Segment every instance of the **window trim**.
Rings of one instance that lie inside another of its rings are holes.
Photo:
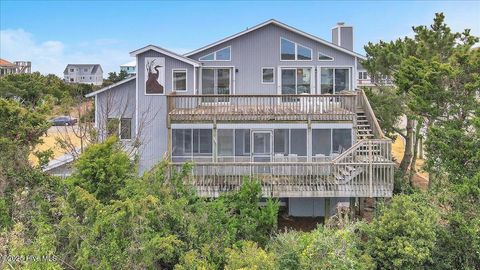
[[[293,66],[278,66],[278,71],[277,69],[278,74],[277,79],[277,93],[278,95],[282,95],[282,74],[282,69],[292,69],[307,68],[311,69],[311,76],[310,89],[310,93],[308,94],[314,94],[314,92],[316,92],[317,85],[316,87],[315,72],[316,74],[315,66],[297,65]],[[295,80],[297,80],[296,76],[295,75]]]
[[[188,69],[186,68],[174,68],[176,69],[172,69],[172,92],[188,92]],[[185,89],[178,89],[180,90],[175,89],[175,85],[174,76],[175,72],[185,72]]]
[[[300,61],[309,62],[313,61],[313,49],[307,46],[298,43],[283,37],[280,37],[279,50],[280,61],[285,62],[289,62]],[[295,52],[295,59],[291,60],[286,60],[282,59],[282,46],[281,48],[282,39],[283,39],[294,44]],[[298,59],[298,45],[299,45],[310,50],[310,60],[308,60]]]
[[[232,46],[230,45],[225,47],[224,47],[220,49],[214,51],[210,53],[203,55],[197,59],[199,60],[197,61],[206,62],[215,62],[213,61],[222,62],[227,62],[232,61]],[[226,49],[229,48],[229,59],[227,60],[218,60],[217,57],[217,52],[218,52],[222,50]],[[211,54],[212,54],[214,55],[213,60],[202,60],[201,58],[205,57]]]
[[[264,84],[275,84],[275,67],[261,67],[261,83]],[[266,69],[272,69],[273,73],[273,77],[271,82],[266,82],[264,81],[263,72]]]
[[[352,74],[354,74],[355,70],[354,66],[342,65],[339,66],[335,65],[333,66],[317,66],[317,80],[318,84],[316,89],[318,94],[321,94],[321,87],[322,83],[321,78],[321,70],[322,68],[343,69],[349,69],[349,88],[351,88],[347,91],[355,91],[354,86],[354,80]],[[334,93],[332,94],[336,94],[335,91],[335,86],[334,84],[333,89]],[[335,84],[335,75],[333,75],[333,81]],[[335,72],[332,73],[335,74]]]
[[[318,52],[317,55],[317,60],[323,62],[331,62],[335,60],[334,57],[331,56],[321,52]],[[321,55],[331,58],[330,60],[322,60],[320,59],[320,55]]]
[[[117,132],[117,136],[120,141],[130,141],[132,140],[134,136],[132,135],[133,129],[132,130],[133,121],[132,123],[133,117],[108,117],[106,121],[106,129],[108,129],[108,122],[112,119],[114,119],[118,120]],[[130,139],[123,139],[121,136],[121,120],[123,119],[130,119]],[[108,130],[106,130],[106,135],[108,138]]]

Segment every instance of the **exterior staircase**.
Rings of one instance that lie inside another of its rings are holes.
[[[361,108],[357,107],[356,112],[357,128],[356,130],[357,140],[373,139],[374,137],[374,133],[373,135],[371,125],[368,120],[363,108]]]

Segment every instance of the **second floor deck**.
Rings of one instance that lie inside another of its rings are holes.
[[[344,94],[327,94],[317,95],[313,94],[293,95],[168,95],[168,114],[171,122],[239,121],[353,121],[356,112],[357,100],[357,94],[353,92],[349,92]]]

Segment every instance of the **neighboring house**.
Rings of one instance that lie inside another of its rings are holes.
[[[261,181],[263,196],[280,198],[288,204],[289,213],[294,216],[330,216],[339,202],[352,202],[365,197],[392,197],[394,164],[391,155],[391,141],[385,138],[363,91],[357,89],[357,64],[365,57],[353,51],[353,28],[338,24],[332,31],[333,42],[327,41],[277,21],[270,20],[263,23],[183,55],[152,45],[130,52],[138,64],[137,75],[87,95],[95,98],[95,120],[101,140],[109,134],[118,134],[124,144],[142,143],[139,149],[139,172],[147,171],[164,158],[170,160],[170,170],[179,170],[184,162],[194,162],[187,184],[193,185],[201,196],[216,197],[221,193],[237,189],[247,176]]]
[[[31,73],[31,62],[29,61],[16,61],[12,63],[3,59],[0,59],[0,77],[10,74],[18,74]]]
[[[68,83],[78,83],[85,84],[102,85],[103,81],[103,70],[99,64],[68,64],[64,71],[64,81]]]
[[[130,74],[132,75],[136,74],[136,61],[132,61],[125,64],[121,65],[120,66],[120,71],[126,71],[130,76]]]
[[[69,154],[65,154],[63,155],[50,161],[43,169],[43,171],[51,175],[57,176],[62,178],[66,178],[72,174],[74,158],[73,155]]]

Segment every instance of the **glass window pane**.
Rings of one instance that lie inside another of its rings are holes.
[[[335,69],[335,93],[337,93],[344,90],[349,90],[349,69]]]
[[[186,90],[186,71],[174,71],[173,74],[173,90],[178,90],[182,91]]]
[[[214,59],[214,53],[211,53],[209,54],[199,58],[200,61],[213,61]]]
[[[295,80],[295,75],[296,69],[282,69],[281,73],[282,75],[281,82],[281,86],[282,94],[294,94],[296,93]]]
[[[328,93],[333,94],[333,69],[329,68],[321,68],[321,92],[322,94],[326,94]]]
[[[230,47],[229,47],[222,49],[216,52],[216,60],[230,60]]]
[[[310,93],[311,81],[311,69],[307,68],[301,68],[297,69],[297,94],[308,93]]]
[[[313,129],[312,132],[312,156],[319,155],[317,154],[322,154],[326,156],[330,156],[331,148],[331,129]]]
[[[172,155],[177,156],[191,156],[192,154],[191,139],[192,139],[191,134],[192,130],[190,129],[173,129],[172,132]]]
[[[212,130],[210,129],[194,129],[193,132],[193,152],[194,156],[211,156],[212,154]]]
[[[205,94],[214,94],[214,69],[202,69],[202,93]]]
[[[333,145],[332,149],[333,153],[343,153],[343,152],[351,147],[351,140],[352,142],[351,133],[351,129],[333,129],[332,136],[332,141]]]
[[[235,132],[235,156],[249,156],[250,154],[250,130],[248,129],[236,129]]]
[[[312,58],[312,50],[308,48],[301,45],[297,44],[297,60],[311,60]]]
[[[289,41],[285,39],[281,39],[281,60],[295,60],[295,43]]]
[[[230,69],[217,69],[217,82],[218,94],[230,94]]]
[[[329,61],[333,60],[333,58],[329,56],[325,55],[321,53],[318,53],[318,60],[323,61]]]
[[[232,129],[219,129],[217,132],[218,137],[218,141],[217,145],[218,149],[218,155],[221,156],[233,156],[234,154],[234,130]]]
[[[287,129],[275,129],[274,132],[274,153],[277,154],[281,154],[288,155],[289,153],[289,130]]]
[[[269,154],[271,153],[270,148],[270,133],[266,132],[257,132],[253,133],[253,144],[254,142],[253,149],[254,147],[253,152],[255,154]]]
[[[274,81],[274,69],[272,68],[266,68],[262,69],[262,82],[265,83],[273,83]]]
[[[296,154],[299,156],[307,156],[307,130],[305,129],[291,129],[291,134],[290,141],[291,147],[290,149],[292,154]]]
[[[107,132],[107,136],[118,136],[119,128],[119,119],[115,118],[107,118],[106,128]]]
[[[120,124],[120,138],[123,139],[131,139],[131,118],[122,118]]]

